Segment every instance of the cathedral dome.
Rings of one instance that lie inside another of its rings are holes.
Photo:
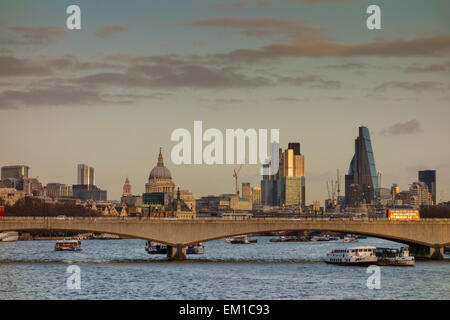
[[[157,178],[158,179],[170,179],[172,178],[169,169],[164,166],[157,166],[153,168],[150,173],[149,179]]]
[[[161,149],[160,151],[157,166],[152,169],[149,176],[149,179],[172,179],[170,170],[166,167],[164,166],[162,154]]]

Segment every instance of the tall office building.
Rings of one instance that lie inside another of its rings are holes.
[[[376,169],[373,151],[369,132],[368,128],[361,126],[359,129],[359,134],[355,141],[355,153],[351,161],[348,174],[345,176],[345,180],[346,202],[348,206],[350,203],[349,195],[350,193],[350,187],[353,183],[359,185],[363,202],[370,204],[376,203],[379,197],[378,173]]]
[[[107,190],[102,190],[95,185],[95,169],[84,164],[78,164],[77,169],[77,185],[73,185],[72,188],[73,197],[84,201],[88,200],[97,201],[107,201]]]
[[[77,184],[80,185],[87,185],[89,180],[89,168],[87,165],[83,164],[78,164],[77,169]]]
[[[261,200],[263,204],[274,206],[294,206],[305,207],[305,172],[304,157],[300,151],[300,143],[288,143],[288,149],[282,151],[280,148],[279,172],[275,175],[263,176],[261,183]]]
[[[87,184],[92,185],[96,185],[95,180],[95,169],[93,167],[89,167],[89,183]]]
[[[250,200],[251,200],[251,186],[249,182],[243,182],[242,185],[242,198],[246,198]]]
[[[77,184],[80,185],[95,185],[95,169],[84,164],[78,164],[77,171]]]
[[[430,205],[431,203],[432,198],[427,186],[424,182],[415,182],[413,183],[412,183],[409,190],[410,194],[410,203],[414,208],[418,209],[423,205]]]
[[[5,166],[1,168],[1,180],[10,179],[15,179],[19,180],[23,178],[28,178],[29,168],[28,166],[22,165],[15,165],[11,166]]]
[[[251,189],[252,203],[255,205],[260,205],[261,203],[261,188],[259,187],[252,187]]]
[[[423,182],[428,188],[428,191],[431,193],[433,204],[437,204],[436,201],[436,170],[424,170],[418,172],[418,176],[419,182]]]

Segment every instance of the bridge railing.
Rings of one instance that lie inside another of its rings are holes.
[[[352,217],[348,218],[324,217],[279,217],[281,218],[273,217],[240,217],[228,218],[206,217],[201,217],[194,219],[186,219],[171,217],[166,218],[152,217],[122,217],[118,216],[112,217],[54,217],[32,216],[7,216],[5,217],[0,217],[0,221],[5,220],[44,220],[69,221],[73,220],[90,221],[150,221],[154,220],[161,221],[225,221],[392,221],[385,218],[364,218]],[[422,218],[417,221],[445,221],[449,223],[450,219],[436,218]],[[396,220],[399,221],[409,221],[407,220]]]

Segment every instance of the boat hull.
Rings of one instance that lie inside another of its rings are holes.
[[[80,251],[83,249],[79,248],[55,248],[55,251]]]
[[[415,263],[415,261],[413,260],[401,261],[395,260],[397,261],[382,259],[380,259],[377,263],[377,265],[382,266],[390,266],[409,267],[414,267]]]
[[[163,249],[159,250],[149,250],[148,253],[151,254],[167,254],[167,249]]]
[[[19,238],[17,237],[8,237],[4,238],[0,241],[3,242],[11,242],[18,241]]]
[[[353,262],[334,262],[324,260],[326,264],[331,264],[343,266],[357,266],[366,267],[372,265],[377,265],[377,262],[375,261],[371,261]]]
[[[187,254],[202,254],[204,253],[204,249],[201,247],[196,247],[192,248],[187,248],[186,253]]]

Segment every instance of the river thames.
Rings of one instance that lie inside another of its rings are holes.
[[[348,244],[342,240],[326,242],[288,242],[283,243],[269,242],[270,237],[256,237],[259,243],[243,245],[226,244],[225,239],[205,242],[205,255],[188,255],[188,261],[168,261],[165,255],[149,255],[144,251],[145,241],[134,239],[112,240],[82,240],[83,250],[78,252],[55,252],[53,248],[55,241],[23,241],[0,243],[0,299],[233,299],[429,299],[450,299],[450,255],[446,254],[444,261],[416,261],[415,267],[381,267],[381,290],[368,289],[366,282],[370,274],[366,268],[326,265],[321,258],[332,249],[364,245],[383,247],[400,247],[399,243],[374,238],[360,239],[358,243]],[[70,274],[66,272],[70,264],[80,267],[81,289],[68,289],[66,283]]]

